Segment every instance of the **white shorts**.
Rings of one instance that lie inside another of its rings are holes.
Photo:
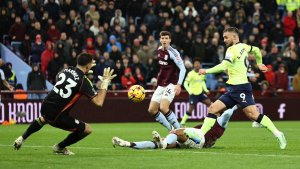
[[[178,145],[182,148],[192,148],[199,149],[203,148],[204,142],[205,144],[205,138],[203,134],[201,137],[202,138],[189,138],[183,143],[181,143]],[[188,131],[185,130],[189,130],[189,131],[189,133],[196,132],[198,131],[195,131],[199,129],[191,128],[186,128],[184,129],[184,133],[186,133],[188,132]],[[187,136],[188,138],[188,135],[186,134]]]
[[[160,103],[162,99],[166,99],[171,103],[173,100],[175,96],[175,85],[170,83],[169,85],[164,87],[160,86],[159,85],[153,94],[152,99],[151,97],[151,101],[156,101],[154,102]]]
[[[197,143],[190,139],[187,140],[183,143],[176,142],[178,143],[176,144],[178,144],[180,148],[184,148],[189,149],[187,148],[196,149],[202,149],[205,141],[200,143]]]

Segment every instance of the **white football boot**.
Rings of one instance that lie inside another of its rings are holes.
[[[278,136],[276,136],[277,139],[279,143],[280,147],[280,149],[285,149],[287,145],[286,139],[284,135],[284,133],[280,132]]]
[[[61,155],[74,155],[76,154],[66,148],[61,148],[56,144],[51,148],[53,148],[53,152],[56,154]]]
[[[131,143],[130,145],[130,142],[124,140],[117,137],[113,137],[112,139],[113,147],[119,146],[122,147],[130,147]]]
[[[20,136],[15,140],[13,145],[15,150],[19,150],[24,142],[25,141],[22,136]]]
[[[160,135],[157,131],[153,131],[152,134],[153,141],[157,143],[158,147],[158,148],[162,149],[166,149],[167,147],[167,143],[164,142]]]

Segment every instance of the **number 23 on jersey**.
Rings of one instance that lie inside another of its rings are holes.
[[[60,73],[58,77],[59,79],[56,83],[54,87],[53,86],[53,91],[58,94],[63,98],[67,98],[71,96],[72,93],[72,89],[70,89],[74,87],[78,84],[73,79],[69,78],[66,79],[66,75],[64,73]],[[63,84],[65,85],[62,85]]]

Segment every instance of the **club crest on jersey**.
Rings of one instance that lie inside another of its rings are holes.
[[[164,60],[167,60],[168,59],[168,55],[165,55]]]
[[[178,62],[181,61],[181,57],[179,55],[175,55],[177,56],[175,57]]]

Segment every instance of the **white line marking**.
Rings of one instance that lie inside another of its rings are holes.
[[[244,153],[246,154],[240,153],[236,153],[212,152],[199,152],[202,150],[198,151],[184,151],[174,150],[174,149],[170,151],[166,150],[162,151],[165,153],[187,153],[200,154],[219,155],[223,155],[242,156],[247,156],[266,157],[270,157],[289,158],[300,158],[300,155],[290,155],[266,154],[258,154]],[[113,149],[111,148],[90,147],[73,147],[72,145],[71,149],[81,149],[98,150],[102,150]],[[28,145],[24,145],[23,148],[52,148],[52,146],[40,146]],[[8,145],[0,144],[0,147],[12,147],[13,149],[13,145]],[[154,150],[148,149],[144,151],[159,151],[156,149]],[[280,150],[283,151],[285,150]]]

